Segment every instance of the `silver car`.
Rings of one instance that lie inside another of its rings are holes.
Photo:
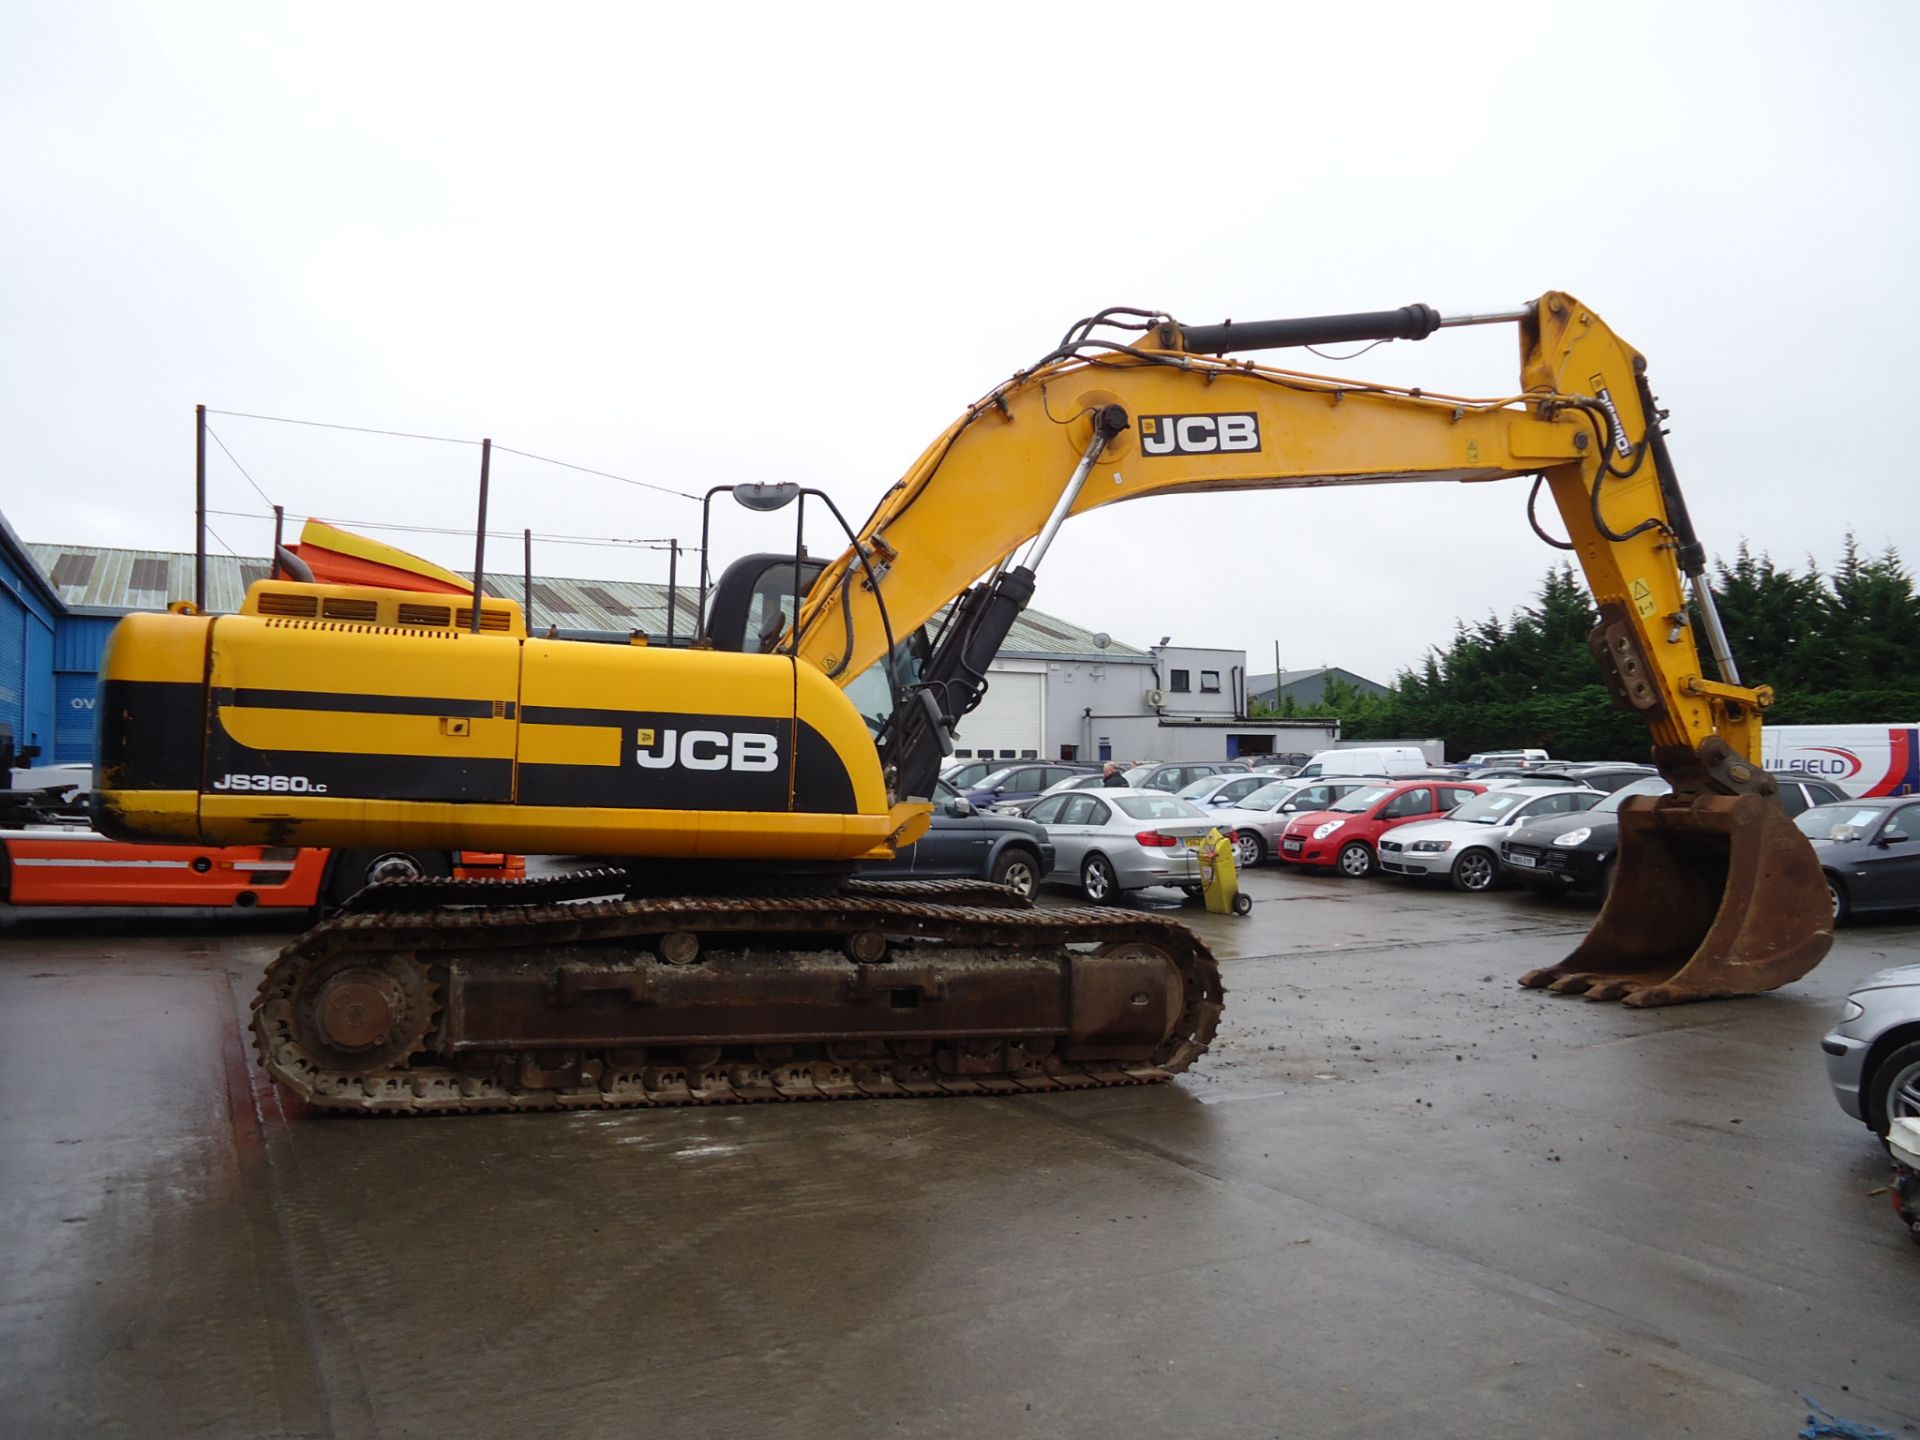
[[[1202,875],[1196,850],[1186,842],[1209,834],[1217,822],[1190,803],[1168,794],[1114,788],[1069,792],[1043,797],[1027,815],[1044,826],[1055,850],[1055,865],[1047,881],[1077,885],[1089,902],[1110,903],[1125,891],[1164,885],[1199,893]]]
[[[1412,877],[1446,877],[1455,889],[1475,893],[1491,889],[1503,875],[1499,844],[1519,824],[1552,816],[1563,817],[1584,812],[1606,797],[1599,791],[1579,786],[1517,783],[1468,798],[1442,818],[1417,822],[1398,829],[1380,841],[1378,860],[1383,873]]]
[[[1849,994],[1837,1025],[1821,1042],[1836,1099],[1842,1109],[1885,1139],[1893,1118],[1920,1118],[1920,964],[1908,964],[1876,973]]]
[[[1201,778],[1190,783],[1177,792],[1177,796],[1204,810],[1211,810],[1232,805],[1273,781],[1274,777],[1256,774],[1220,774]]]
[[[1297,815],[1326,809],[1345,795],[1368,784],[1379,783],[1380,777],[1342,777],[1334,779],[1286,779],[1272,781],[1242,798],[1236,805],[1211,812],[1216,824],[1233,835],[1235,862],[1242,869],[1265,862],[1276,850],[1285,827]]]

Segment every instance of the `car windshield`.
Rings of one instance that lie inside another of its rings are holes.
[[[1670,792],[1671,787],[1662,777],[1650,776],[1616,790],[1594,805],[1589,813],[1616,813],[1627,799],[1640,795],[1662,795]]]
[[[1352,792],[1328,807],[1332,811],[1347,813],[1355,813],[1364,812],[1391,792],[1387,787],[1370,786]]]
[[[940,801],[947,802],[960,798],[960,792],[952,785],[944,779],[936,779],[935,786],[935,798]]]
[[[1288,795],[1301,788],[1287,782],[1276,782],[1261,786],[1235,802],[1238,808],[1250,810],[1264,811],[1273,809]]]
[[[1534,797],[1509,790],[1503,790],[1477,795],[1455,807],[1446,818],[1452,820],[1487,825],[1497,825]]]
[[[1223,783],[1219,776],[1207,776],[1190,783],[1175,793],[1182,798],[1196,798],[1209,793]]]
[[[1009,767],[994,771],[974,782],[970,788],[979,789],[991,789],[1003,787],[1009,777],[1017,767]]]
[[[1206,818],[1202,811],[1177,796],[1144,792],[1136,794],[1123,794],[1111,798],[1113,804],[1133,820],[1181,820]]]
[[[1874,807],[1864,807],[1851,804],[1833,804],[1812,807],[1795,818],[1794,824],[1811,839],[1839,842],[1857,840],[1869,833],[1885,811]]]

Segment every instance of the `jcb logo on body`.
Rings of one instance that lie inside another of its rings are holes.
[[[1148,456],[1208,454],[1258,451],[1262,448],[1257,414],[1250,412],[1143,416],[1138,419],[1142,453]]]
[[[771,772],[778,767],[778,737],[768,732],[728,732],[704,729],[689,730],[638,728],[635,761],[642,768],[656,769],[679,768],[707,771]]]

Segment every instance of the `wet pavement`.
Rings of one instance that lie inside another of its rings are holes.
[[[240,1019],[261,967],[288,934],[255,916],[0,921],[0,1434],[11,1436],[397,1437],[1096,1436],[1792,1436],[1808,1393],[1840,1415],[1920,1435],[1919,1251],[1894,1222],[1880,1147],[1832,1103],[1817,1043],[1851,982],[1920,955],[1920,924],[1851,929],[1812,976],[1768,997],[1642,1013],[1514,988],[1515,975],[1563,955],[1591,913],[1515,894],[1475,895],[1260,870],[1250,877],[1251,919],[1187,914],[1224,956],[1229,1008],[1213,1053],[1172,1086],[988,1100],[853,1102],[674,1111],[370,1121],[285,1115],[243,1051]]]

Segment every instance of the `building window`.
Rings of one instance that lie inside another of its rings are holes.
[[[67,553],[62,553],[54,565],[49,577],[54,586],[67,586],[84,587],[89,581],[95,562],[95,556]]]
[[[133,561],[128,589],[134,591],[154,591],[165,593],[169,587],[169,565],[167,560],[156,558],[143,558]]]
[[[1170,690],[1174,693],[1190,693],[1190,672],[1183,669],[1173,669],[1170,673]]]
[[[1201,693],[1220,693],[1221,687],[1220,672],[1202,670],[1201,675]]]

